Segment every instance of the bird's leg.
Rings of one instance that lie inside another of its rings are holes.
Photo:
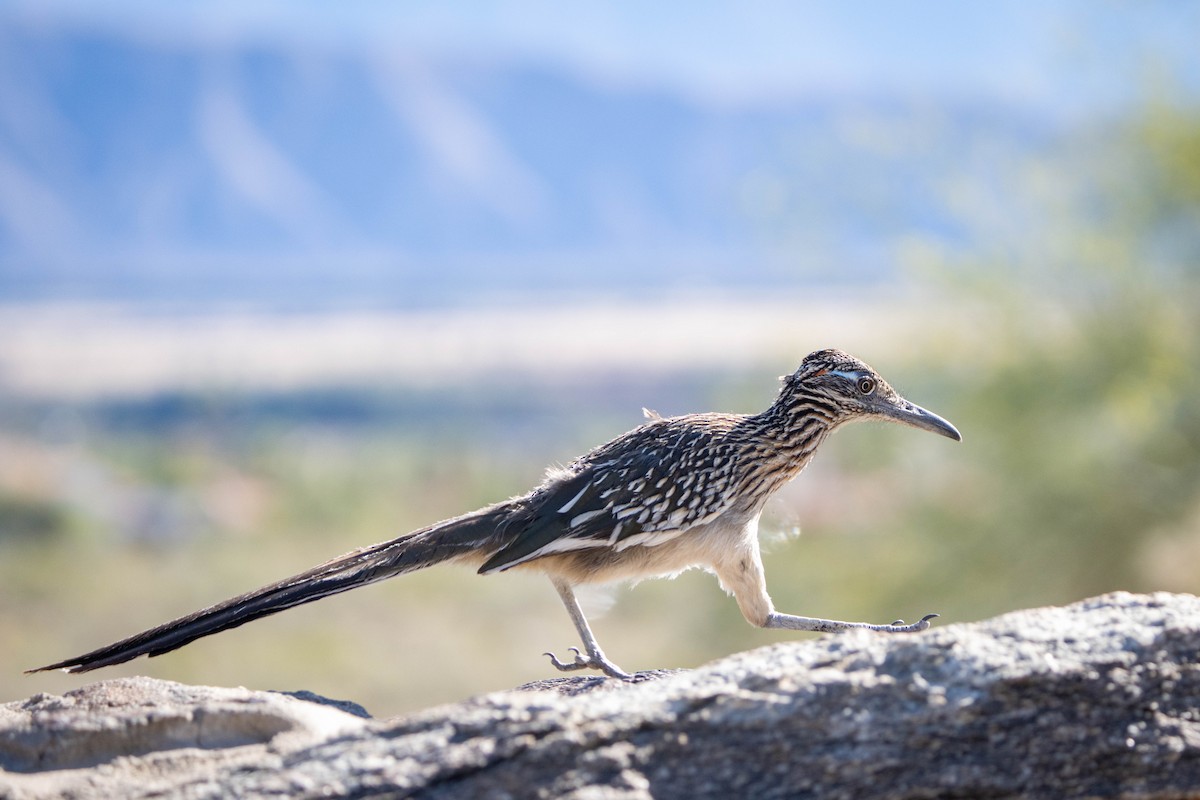
[[[586,657],[575,647],[569,649],[575,653],[574,661],[565,663],[560,662],[553,653],[545,653],[550,659],[553,666],[561,671],[572,671],[582,669],[597,669],[612,677],[630,681],[634,677],[623,671],[606,657],[600,648],[569,583],[556,577],[550,577],[582,640],[586,653]]]
[[[775,611],[767,590],[756,537],[747,536],[742,550],[714,567],[722,586],[733,594],[745,618],[752,624],[765,628],[820,632],[838,632],[856,629],[862,629],[888,633],[905,633],[926,630],[936,614],[928,614],[916,623],[904,624],[901,619],[886,625],[857,622],[849,622],[784,614]]]
[[[889,624],[875,624],[859,622],[850,622],[790,615],[771,612],[761,627],[769,628],[821,632],[838,632],[856,629],[862,629],[888,633],[906,633],[924,630],[930,627],[930,620],[938,616],[937,614],[928,614],[916,623],[904,624],[902,619]]]

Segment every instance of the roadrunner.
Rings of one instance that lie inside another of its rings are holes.
[[[712,571],[750,623],[759,627],[822,632],[865,629],[892,634],[926,630],[933,613],[915,623],[869,624],[797,616],[776,612],[767,592],[758,541],[758,520],[768,498],[806,466],[823,440],[845,422],[873,419],[897,422],[961,441],[960,433],[948,421],[904,399],[866,364],[836,349],[809,354],[794,373],[781,378],[783,386],[773,405],[760,414],[701,413],[667,418],[648,412],[649,421],[548,474],[531,492],[334,559],[309,570],[85,654],[33,670],[85,671],[174,650],[195,640],[304,603],[446,561],[476,566],[481,575],[522,568],[546,573],[559,594],[584,644],[567,663],[546,652],[557,670],[597,669],[615,678],[631,678],[604,655],[576,599],[573,587],[582,584],[672,575],[695,566]]]

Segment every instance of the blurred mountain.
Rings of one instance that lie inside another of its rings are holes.
[[[1055,139],[1055,119],[988,98],[808,95],[719,106],[653,86],[608,82],[547,63],[459,54],[353,52],[278,42],[174,42],[95,29],[9,20],[0,23],[0,296],[12,299],[72,298],[195,303],[245,301],[272,305],[346,303],[422,306],[502,293],[644,293],[729,287],[764,290],[810,283],[881,281],[894,275],[894,244],[909,235],[957,243],[968,234],[955,203],[955,186],[983,187]]]

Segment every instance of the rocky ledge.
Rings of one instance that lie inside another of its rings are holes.
[[[1187,595],[1117,593],[1058,608],[1033,609],[903,637],[859,633],[765,647],[683,673],[646,675],[636,684],[589,677],[562,678],[389,720],[372,720],[358,707],[309,695],[188,686],[145,678],[96,682],[60,697],[42,694],[0,707],[0,798],[348,796],[643,798],[757,797],[884,798],[979,797],[1108,797],[1173,798],[1200,796],[1200,599]]]

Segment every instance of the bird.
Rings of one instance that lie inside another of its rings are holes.
[[[30,670],[78,673],[172,651],[199,639],[299,605],[443,562],[470,565],[483,576],[517,569],[545,573],[556,590],[582,642],[568,661],[545,652],[557,671],[597,670],[612,678],[635,680],[603,652],[575,596],[577,586],[673,575],[697,566],[713,573],[749,623],[762,628],[822,632],[862,629],[884,633],[909,633],[928,629],[933,613],[914,623],[875,624],[806,617],[777,612],[767,590],[758,537],[759,518],[769,497],[803,470],[827,437],[844,424],[865,420],[891,421],[961,441],[961,433],[947,420],[906,400],[866,363],[835,348],[808,353],[795,372],[782,376],[778,396],[764,412],[753,414],[708,412],[665,417],[643,408],[646,422],[562,466],[549,468],[543,481],[527,493],[343,555],[308,570],[84,654]]]

